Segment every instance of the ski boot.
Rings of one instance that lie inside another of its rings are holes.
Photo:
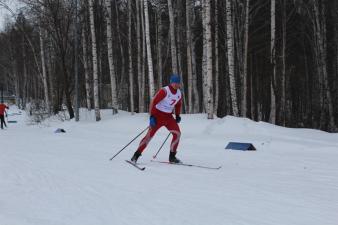
[[[170,152],[169,158],[169,162],[172,163],[178,164],[182,162],[177,158],[176,157],[176,152]]]
[[[135,163],[136,163],[138,159],[141,155],[141,153],[137,151],[136,151],[131,159],[132,162]]]

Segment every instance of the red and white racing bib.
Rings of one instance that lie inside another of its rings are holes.
[[[163,112],[170,113],[172,113],[174,109],[176,104],[180,101],[181,97],[181,91],[178,89],[176,93],[177,94],[173,94],[170,90],[169,86],[165,86],[164,89],[166,93],[166,97],[155,106],[156,108],[157,109]]]

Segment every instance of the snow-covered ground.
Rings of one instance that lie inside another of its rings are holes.
[[[128,142],[148,125],[148,117],[145,113],[132,116],[124,111],[113,117],[109,111],[103,111],[103,120],[99,122],[92,121],[93,116],[88,113],[82,113],[80,122],[67,122],[49,121],[37,126],[27,125],[28,118],[24,115],[12,115],[8,118],[19,122],[10,124],[8,129],[0,131],[0,225],[175,225],[338,225],[338,135],[307,129],[291,129],[274,126],[263,122],[254,122],[247,119],[228,117],[221,119],[207,120],[205,115],[183,115],[181,124],[182,136],[178,156],[183,162],[211,166],[222,166],[221,170],[213,170],[154,163],[150,161],[168,134],[164,127],[160,130],[138,162],[147,167],[145,171],[139,171],[123,161],[130,158],[137,147],[139,139],[131,145],[113,160],[108,160]],[[236,151],[223,149],[229,141],[253,142],[258,151]],[[167,160],[169,152],[169,140],[157,157],[161,160]],[[58,128],[66,129],[66,133],[53,133]],[[10,115],[17,112],[16,108],[9,110]]]

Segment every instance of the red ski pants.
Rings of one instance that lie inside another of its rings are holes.
[[[172,115],[169,115],[165,117],[156,117],[156,126],[154,127],[150,127],[146,135],[141,141],[137,150],[141,153],[144,151],[150,141],[157,131],[157,130],[163,126],[165,126],[168,130],[173,136],[170,148],[171,153],[172,152],[176,152],[179,142],[181,134],[179,127],[176,121],[173,117]]]

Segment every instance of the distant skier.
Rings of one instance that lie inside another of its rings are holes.
[[[0,115],[1,125],[1,129],[3,129],[3,125],[5,125],[6,128],[7,126],[5,122],[5,114],[7,118],[6,108],[7,109],[9,109],[8,105],[7,107],[2,101],[0,104]]]
[[[150,104],[150,110],[149,129],[145,137],[141,141],[137,150],[131,159],[131,161],[136,162],[143,152],[148,144],[159,128],[165,126],[173,136],[170,148],[169,162],[174,163],[180,163],[181,161],[176,157],[177,149],[179,142],[181,133],[178,124],[181,120],[180,114],[182,102],[182,95],[180,90],[180,86],[181,80],[180,76],[176,74],[172,74],[170,78],[170,84],[164,87],[158,91],[153,99]],[[175,110],[175,119],[172,114]]]

